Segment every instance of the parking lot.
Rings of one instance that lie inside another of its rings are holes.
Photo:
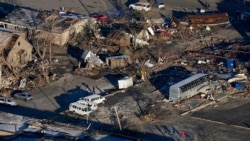
[[[33,100],[29,101],[20,100],[16,100],[18,107],[0,106],[0,110],[7,112],[21,115],[31,117],[42,119],[45,118],[52,119],[56,119],[60,116],[59,113],[68,109],[69,104],[77,100],[81,97],[85,96],[90,95],[93,87],[99,88],[95,90],[97,94],[109,89],[113,89],[114,87],[106,78],[102,77],[101,79],[95,80],[81,76],[69,74],[65,74],[64,76],[57,81],[53,82],[46,86],[42,87],[38,87],[30,91],[29,92],[33,95]]]

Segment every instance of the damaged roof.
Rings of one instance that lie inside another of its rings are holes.
[[[189,15],[186,17],[188,20],[190,24],[220,24],[229,23],[229,17],[227,13],[210,13],[206,14],[192,15]]]
[[[11,35],[11,33],[2,31],[0,29],[0,43],[4,41],[6,39]]]
[[[201,73],[197,73],[199,74],[196,74],[185,79],[175,84],[170,86],[170,87],[174,88],[178,88],[191,82],[201,77],[206,76],[209,74]]]
[[[31,29],[36,29],[41,30],[50,31],[53,25],[53,32],[57,33],[61,33],[66,29],[67,29],[72,25],[85,18],[82,18],[84,17],[74,15],[66,14],[60,15],[58,11],[37,11],[23,8],[19,8],[17,9],[5,17],[2,21],[13,24],[25,27]],[[54,21],[54,25],[53,23]]]

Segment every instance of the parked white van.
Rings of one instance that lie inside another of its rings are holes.
[[[88,115],[92,112],[93,112],[90,108],[90,107],[83,105],[77,102],[74,102],[70,104],[69,107],[69,111],[70,111],[77,114],[81,115],[85,116],[83,115]]]
[[[104,103],[105,99],[106,101],[105,97],[101,97],[103,96],[96,94],[94,94],[92,95],[80,98],[80,100],[84,100],[90,102],[88,101],[93,102],[98,104],[103,103]]]
[[[89,108],[94,111],[95,110],[98,108],[97,103],[89,101],[82,100],[78,100],[77,102],[85,106],[91,107]]]

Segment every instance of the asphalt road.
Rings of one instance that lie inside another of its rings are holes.
[[[64,7],[66,11],[67,10],[68,10],[72,12],[80,13],[84,15],[88,15],[90,13],[99,12],[104,10],[108,8],[110,8],[111,5],[107,5],[109,4],[105,1],[107,0],[69,0],[32,0],[32,3],[31,1],[23,0],[11,0],[5,1],[7,0],[1,0],[1,1],[9,4],[14,6],[14,5],[22,7],[27,7],[35,9],[44,10],[50,10],[54,9],[58,10],[62,7]],[[110,7],[107,7],[108,6]]]
[[[1,1],[9,4],[14,6],[27,7],[35,9],[44,10],[50,10],[54,9],[59,10],[62,6],[66,10],[87,15],[90,13],[104,12],[115,8],[122,13],[126,13],[127,8],[129,4],[139,1],[137,0],[32,0],[32,2],[25,0],[0,0]],[[150,18],[158,18],[164,16],[170,17],[180,11],[185,12],[196,12],[200,9],[205,9],[207,3],[209,6],[209,11],[221,11],[226,12],[233,13],[237,10],[242,10],[244,7],[240,4],[224,0],[162,0],[165,4],[166,7],[163,9],[159,9],[154,5],[151,11],[145,14]]]
[[[12,107],[0,105],[0,111],[2,111],[20,115],[34,118],[43,119],[45,118],[50,119],[57,120],[61,118],[60,113],[68,109],[69,104],[76,101],[80,98],[91,94],[90,92],[94,86],[97,87],[98,85],[98,89],[96,89],[96,93],[100,93],[108,89],[112,89],[113,85],[104,77],[97,80],[93,80],[85,77],[76,75],[66,74],[64,77],[43,87],[38,87],[30,91],[29,92],[33,95],[33,100],[29,101],[17,100],[18,106]]]

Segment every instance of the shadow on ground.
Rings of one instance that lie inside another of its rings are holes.
[[[55,111],[57,113],[63,112],[64,111],[68,109],[69,108],[69,104],[78,100],[79,100],[79,98],[87,96],[91,94],[88,90],[84,90],[82,89],[78,86],[76,86],[76,88],[68,90],[65,90],[65,93],[59,95],[54,98],[57,103],[58,103],[60,108]]]
[[[105,80],[107,80],[113,85],[117,87],[118,87],[118,80],[119,80],[125,77],[124,75],[118,74],[112,74],[114,75],[110,74],[108,75],[103,76],[107,79]]]
[[[68,46],[67,51],[68,54],[71,55],[71,56],[79,61],[81,60],[81,55],[82,57],[83,50],[82,50],[79,48],[71,46]]]
[[[53,120],[54,121],[66,123],[78,126],[82,126],[83,124],[87,126],[89,122],[91,125],[90,130],[94,130],[103,131],[108,134],[123,137],[123,138],[136,141],[139,140],[143,141],[144,140],[159,140],[170,141],[174,141],[173,139],[169,137],[146,132],[144,133],[136,131],[124,130],[122,131],[118,130],[118,126],[114,128],[114,125],[107,124],[96,122],[92,122],[90,118],[87,122],[86,118],[78,116],[78,118],[74,117],[70,117],[61,115],[59,113],[47,111],[43,110],[33,109],[26,107],[21,106],[15,107],[0,106],[0,111],[8,113],[15,114],[32,118],[43,119]],[[40,137],[38,137],[38,134],[34,133],[35,134],[31,133],[30,132],[29,137],[36,137],[40,138],[44,135],[42,133]],[[56,136],[55,138],[52,139],[56,139]]]
[[[172,85],[189,77],[192,75],[192,72],[191,72],[184,67],[180,66],[172,66],[168,68],[167,68],[164,70],[158,72],[154,74],[150,80],[149,80],[152,85],[157,89],[165,96],[168,98],[169,88]]]
[[[217,3],[217,9],[222,12],[227,12],[230,17],[230,19],[234,19],[233,21],[231,20],[231,24],[235,30],[237,30],[240,35],[245,39],[250,40],[250,39],[249,35],[246,34],[247,30],[246,32],[247,27],[246,29],[247,24],[248,26],[250,25],[248,21],[248,23],[244,22],[238,20],[239,16],[237,13],[238,12],[250,11],[250,7],[246,2],[245,4],[242,2],[238,2],[231,0],[232,1],[226,0],[221,1],[223,2]]]

